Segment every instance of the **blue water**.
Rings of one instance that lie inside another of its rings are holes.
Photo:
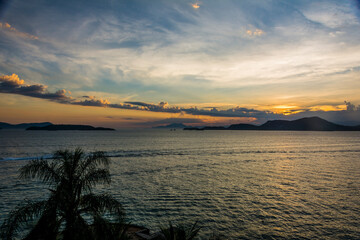
[[[354,132],[226,131],[193,131],[141,130],[106,132],[97,132],[66,131],[52,132],[12,130],[0,130],[0,223],[4,219],[10,210],[26,199],[45,199],[48,193],[45,187],[36,182],[25,182],[17,178],[19,168],[31,159],[42,156],[50,157],[52,152],[59,149],[81,147],[86,151],[103,150],[112,158],[111,172],[113,181],[110,186],[99,187],[96,191],[109,191],[123,203],[129,220],[133,223],[146,226],[155,230],[171,221],[192,223],[196,220],[203,227],[199,239],[205,239],[214,232],[225,236],[225,239],[360,239],[360,132]]]

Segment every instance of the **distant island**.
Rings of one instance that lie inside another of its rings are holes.
[[[30,127],[43,127],[51,125],[53,125],[53,124],[49,122],[35,123],[27,123],[15,124],[11,124],[3,122],[0,122],[0,128],[3,129],[26,129]]]
[[[200,128],[190,127],[184,128],[184,130],[273,130],[280,131],[278,130],[293,131],[360,131],[360,125],[356,126],[346,126],[337,124],[330,122],[318,117],[310,117],[308,118],[303,118],[296,120],[291,121],[283,120],[274,120],[268,121],[262,125],[242,124],[234,124],[227,127],[218,126],[212,127],[209,126]]]
[[[35,123],[29,123],[13,124],[2,122],[0,122],[0,129],[16,129],[37,130],[47,130],[49,131],[66,130],[114,130],[116,129],[100,127],[95,127],[88,125],[77,125],[57,124],[53,124],[49,122]]]
[[[179,128],[185,128],[189,127],[181,123],[172,123],[164,126],[160,126],[152,127],[158,129],[168,128],[172,129]]]
[[[55,124],[51,124],[53,125],[50,125],[42,127],[35,127],[37,126],[30,127],[25,129],[28,130],[45,130],[49,131],[68,130],[79,130],[83,131],[96,130],[114,131],[116,129],[100,127],[95,127],[88,125],[66,125],[58,124],[60,125]]]

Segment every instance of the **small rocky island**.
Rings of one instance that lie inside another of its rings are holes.
[[[54,125],[50,125],[42,127],[39,127],[33,126],[25,129],[28,130],[45,130],[50,131],[67,130],[83,130],[81,131],[98,130],[113,131],[116,129],[100,127],[95,127],[88,125],[70,125],[56,124],[52,124]]]

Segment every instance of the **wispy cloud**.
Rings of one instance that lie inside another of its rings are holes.
[[[337,2],[339,1],[333,2],[313,1],[303,10],[303,14],[310,20],[314,22],[318,23],[330,28],[336,28],[343,27],[347,25],[358,25],[360,24],[359,20],[356,15],[357,8],[352,6],[353,3],[350,1]],[[352,2],[358,2],[357,0]]]
[[[20,4],[16,7],[9,6],[0,29],[0,74],[15,72],[24,78],[38,82],[35,96],[45,98],[46,94],[56,94],[56,91],[48,91],[47,85],[54,89],[68,88],[79,95],[94,95],[98,97],[75,97],[66,92],[69,104],[159,112],[197,114],[205,116],[242,116],[271,117],[272,112],[259,111],[255,109],[267,109],[267,105],[298,105],[299,109],[289,109],[293,116],[295,111],[307,111],[301,106],[310,106],[329,99],[340,104],[344,98],[356,102],[360,101],[358,91],[360,84],[358,74],[360,49],[359,10],[355,1],[307,1],[295,0],[290,3],[283,1],[270,1],[266,2],[247,0],[242,1],[232,0],[198,2],[192,1],[110,1],[101,8],[94,1],[89,1],[84,8],[83,2],[73,2],[71,8],[66,1],[54,3],[51,8],[42,1],[35,0],[30,4]],[[199,105],[210,102],[234,106],[230,108],[200,108]],[[27,41],[33,35],[26,35],[26,30],[41,36],[41,41]],[[289,103],[285,96],[298,96],[302,103]],[[25,94],[26,83],[10,91]],[[169,101],[171,105],[155,104],[164,100]],[[239,105],[249,107],[244,111],[235,107]],[[182,107],[190,103],[197,107]]]
[[[346,43],[357,36],[349,29],[345,28],[342,35],[336,35],[337,39],[329,39],[328,36],[337,32],[332,29],[328,31],[315,24],[309,23],[309,19],[299,13],[306,12],[309,7],[305,4],[298,9],[288,7],[292,5],[278,3],[273,7],[268,4],[257,6],[246,1],[239,3],[227,0],[224,4],[208,3],[209,7],[201,14],[194,14],[181,8],[180,4],[167,3],[161,16],[165,18],[167,24],[161,24],[149,11],[141,18],[111,16],[95,18],[75,18],[73,27],[67,30],[68,34],[63,37],[54,32],[51,44],[55,49],[48,48],[45,55],[40,47],[35,57],[46,62],[56,62],[60,74],[68,74],[66,78],[71,82],[81,83],[69,78],[73,77],[86,79],[82,85],[102,85],[102,79],[108,79],[119,85],[135,80],[144,86],[151,84],[156,86],[181,85],[186,75],[209,81],[214,87],[224,87],[230,84],[235,87],[281,83],[290,83],[308,81],[315,76],[330,74],[335,72],[348,70],[356,65],[355,57],[360,48]],[[34,57],[34,50],[22,54]],[[33,62],[30,67],[44,69]],[[345,5],[343,14],[353,15],[344,11],[349,8]],[[242,39],[243,34],[251,39]],[[346,26],[350,21],[343,21]],[[341,41],[345,44],[340,46]],[[62,38],[60,42],[57,38]]]
[[[17,36],[24,38],[31,39],[31,40],[35,40],[39,39],[38,37],[27,33],[18,31],[16,28],[12,27],[9,23],[5,22],[6,23],[0,22],[0,29],[4,30],[5,31],[9,32],[16,35]]]

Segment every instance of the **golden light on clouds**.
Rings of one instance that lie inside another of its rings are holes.
[[[24,80],[20,79],[18,75],[17,74],[14,74],[10,75],[6,75],[0,76],[0,79],[5,80],[3,81],[11,82],[17,85],[22,85],[24,84]]]
[[[310,110],[313,111],[341,111],[346,110],[346,105],[339,105],[335,106],[331,105],[319,105],[321,106],[316,106],[310,107]]]
[[[5,23],[0,22],[0,29],[3,29],[12,33],[20,37],[25,38],[31,39],[33,40],[37,40],[38,38],[39,37],[30,34],[18,31],[17,29],[13,27],[8,23],[7,22]]]
[[[277,105],[279,106],[274,106],[275,109],[290,109],[297,108],[297,106],[285,105]]]
[[[191,119],[194,118],[201,120],[201,121],[202,122],[189,124],[189,125],[196,126],[205,126],[203,125],[212,126],[221,126],[234,124],[243,123],[253,123],[257,121],[258,120],[254,117],[231,117],[211,116],[202,116],[200,115],[196,116],[187,114],[183,114],[182,117]]]
[[[110,101],[106,99],[103,99],[99,98],[99,99],[94,96],[86,96],[86,98],[91,99],[89,100],[97,102],[106,107],[106,106],[110,104]],[[69,90],[68,92],[70,92]]]
[[[247,31],[246,29],[246,33],[247,35],[252,37],[252,36],[256,37],[257,36],[261,36],[265,34],[265,32],[263,30],[259,29],[252,30],[248,29]]]
[[[277,105],[272,107],[274,113],[278,114],[289,115],[298,113],[303,112],[303,109],[301,109],[297,106],[293,105]]]
[[[200,2],[195,2],[197,3],[191,4],[194,9],[196,9],[200,8]]]

